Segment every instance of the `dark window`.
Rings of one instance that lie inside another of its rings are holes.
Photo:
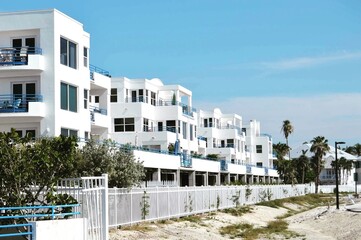
[[[143,130],[144,132],[148,132],[150,130],[149,127],[149,119],[145,118],[143,118]]]
[[[111,88],[111,91],[110,102],[117,102],[117,88]]]
[[[156,104],[156,93],[155,92],[151,92],[151,105],[155,106]]]
[[[263,165],[263,163],[261,162],[257,162],[256,165],[258,167],[262,167]]]
[[[262,145],[256,145],[256,153],[262,153]]]
[[[76,55],[77,49],[77,45],[74,43],[63,38],[61,38],[60,43],[60,60],[61,64],[68,66],[75,69],[77,68],[77,60],[76,62],[77,53]]]
[[[77,87],[72,86],[64,83],[61,83],[61,109],[70,111],[75,112],[77,112]]]
[[[176,130],[176,121],[172,120],[168,120],[167,122],[166,120],[166,127],[167,131],[174,132],[175,134]]]
[[[88,65],[88,48],[84,47],[83,50],[84,65],[84,67],[87,67]]]
[[[143,89],[140,89],[139,92],[139,102],[144,102],[144,93]]]
[[[95,96],[95,100],[94,101],[95,103],[99,103],[99,96]]]
[[[158,131],[163,131],[163,122],[158,122]]]
[[[86,89],[84,89],[84,109],[87,109],[88,107],[88,90]]]
[[[134,126],[134,118],[115,118],[114,121],[114,131],[117,132],[130,132],[134,131],[135,127]]]
[[[61,135],[67,137],[73,136],[77,137],[78,135],[78,131],[76,130],[69,129],[65,128],[61,128]]]

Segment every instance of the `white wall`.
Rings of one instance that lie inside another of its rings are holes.
[[[50,240],[48,239],[55,240],[85,240],[87,239],[85,235],[86,231],[86,219],[82,218],[77,219],[57,220],[53,220],[41,221],[31,222],[33,230],[33,238],[37,240]]]

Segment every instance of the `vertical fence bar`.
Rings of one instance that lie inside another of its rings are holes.
[[[102,174],[103,178],[103,182],[102,203],[102,208],[103,210],[102,215],[102,219],[103,227],[102,225],[103,231],[103,237],[102,235],[103,240],[108,240],[109,238],[109,218],[108,199],[108,174]]]

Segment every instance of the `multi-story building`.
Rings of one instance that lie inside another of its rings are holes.
[[[229,162],[238,164],[245,163],[246,156],[245,147],[245,135],[242,131],[242,119],[240,115],[234,114],[223,114],[220,109],[216,108],[212,112],[208,112],[200,110],[199,113],[199,135],[203,137],[201,139],[206,140],[206,151],[201,153],[208,155],[212,155],[216,156],[220,159],[225,160]]]
[[[33,137],[61,135],[76,135],[81,138],[89,138],[91,134],[104,138],[108,138],[110,122],[109,113],[109,103],[110,77],[92,71],[96,68],[90,68],[89,61],[90,35],[84,31],[82,24],[56,10],[44,10],[9,13],[0,13],[0,131],[8,131],[13,127],[22,137],[29,132]],[[98,100],[95,105],[91,105],[88,98],[93,95]]]
[[[250,183],[255,182],[272,182],[278,179],[277,171],[272,169],[271,138],[260,135],[259,122],[251,121],[248,127],[242,126],[242,118],[235,114],[222,114],[219,109],[212,112],[199,111],[199,119],[197,111],[193,108],[191,91],[179,85],[165,85],[158,79],[141,79],[111,78],[108,72],[89,64],[90,36],[79,22],[56,10],[43,10],[11,13],[0,13],[0,132],[6,132],[13,128],[22,136],[29,133],[34,137],[66,135],[75,135],[82,139],[105,139],[110,138],[118,143],[132,145],[135,158],[144,162],[148,180],[168,180],[177,181],[179,185],[217,185],[237,180]],[[215,160],[204,158],[211,153],[220,157]]]
[[[117,78],[112,78],[111,99],[112,123],[111,138],[118,142],[127,143],[138,146],[155,150],[166,151],[175,151],[180,153],[190,154],[198,151],[197,130],[197,112],[192,106],[192,92],[189,90],[179,85],[165,85],[158,79],[139,79]]]

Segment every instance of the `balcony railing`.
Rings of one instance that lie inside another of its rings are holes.
[[[216,145],[218,144],[213,144],[213,148],[233,148],[236,146],[233,144],[220,144]]]
[[[19,48],[7,47],[0,47],[0,66],[9,66],[24,65],[28,65],[28,55],[40,55],[42,54],[42,50],[41,48],[33,47],[23,47]]]
[[[90,111],[90,118],[92,122],[95,122],[95,113],[98,113],[103,115],[107,115],[107,109],[102,109],[98,107],[92,106],[89,107]]]
[[[221,124],[217,125],[212,123],[210,123],[206,125],[205,124],[201,124],[200,127],[206,128],[210,128],[225,129],[236,129],[239,135],[242,131],[241,128],[237,126],[233,125],[219,125]]]
[[[103,69],[90,64],[89,66],[90,72],[90,79],[93,80],[94,80],[94,72],[95,72],[108,77],[111,77],[110,73],[109,72],[109,71]]]
[[[29,101],[30,102],[40,102],[44,101],[42,95],[34,94],[7,94],[3,95],[0,95],[0,113],[23,112],[28,112]]]
[[[167,132],[171,132],[175,133],[176,131],[176,127],[164,126],[166,127],[155,127],[151,128],[145,127],[143,129],[144,132],[163,132],[163,131]]]
[[[149,97],[145,96],[142,96],[138,97],[129,97],[125,98],[125,102],[128,103],[139,103],[137,102],[149,103],[149,102],[154,106],[181,106],[182,108],[182,113],[186,115],[194,117],[193,116],[196,111],[197,111],[196,108],[189,107],[189,106],[181,102],[175,101],[166,101],[161,99],[157,101],[154,99],[150,99]]]

